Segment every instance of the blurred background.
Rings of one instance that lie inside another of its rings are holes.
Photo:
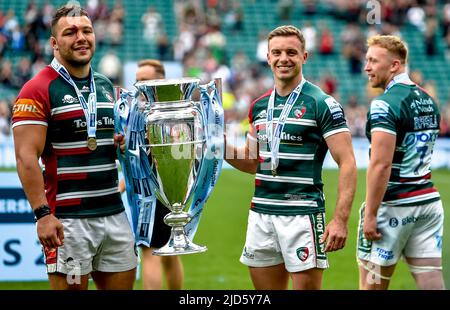
[[[267,33],[279,25],[292,24],[303,30],[309,58],[304,70],[305,77],[333,96],[343,105],[353,137],[359,168],[364,169],[367,163],[367,143],[364,134],[368,104],[380,91],[369,86],[363,70],[366,38],[375,34],[393,34],[402,37],[409,46],[409,72],[412,79],[428,91],[441,106],[441,131],[432,166],[437,169],[437,187],[442,191],[450,185],[450,142],[445,138],[450,136],[450,0],[393,0],[389,1],[329,0],[87,0],[80,2],[88,11],[94,23],[97,41],[97,50],[93,60],[94,69],[110,78],[114,84],[131,89],[134,82],[136,63],[143,58],[157,58],[165,63],[168,78],[186,76],[197,77],[205,82],[218,77],[223,80],[223,100],[227,129],[243,137],[248,129],[247,113],[251,102],[273,86],[270,69],[266,63]],[[0,172],[0,277],[0,281],[17,281],[13,283],[0,283],[0,288],[48,288],[47,284],[26,284],[21,281],[46,279],[30,210],[15,174],[14,147],[12,143],[10,124],[12,106],[20,88],[52,60],[52,51],[48,42],[52,14],[61,5],[68,1],[24,0],[0,0]],[[246,218],[252,193],[252,177],[226,169],[206,209],[198,234],[198,242],[213,242],[208,253],[184,258],[186,266],[186,289],[235,289],[252,287],[246,269],[238,260],[245,236]],[[349,264],[349,269],[332,267],[325,275],[324,289],[357,289],[357,271],[354,256],[354,235],[342,254],[332,254],[330,259]],[[328,196],[328,212],[332,212],[337,178],[336,171],[325,171],[324,180]],[[361,170],[350,230],[350,234],[356,235],[356,219],[357,209],[364,198],[364,170]],[[399,283],[392,286],[399,289],[415,288],[408,272],[399,267]],[[212,269],[201,264],[204,260],[214,266],[217,258],[217,266]],[[327,160],[324,167],[333,169],[333,163]],[[450,199],[443,195],[444,206],[450,204]],[[220,226],[228,232],[217,231]],[[445,235],[444,247],[449,244]],[[198,281],[205,275],[211,278]],[[444,270],[450,266],[448,258]]]

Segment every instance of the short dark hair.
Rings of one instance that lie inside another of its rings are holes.
[[[159,60],[155,59],[143,59],[145,60],[141,60],[138,64],[138,67],[148,66],[152,66],[155,70],[155,72],[163,78],[165,77],[165,70],[163,65]]]
[[[51,26],[51,31],[52,35],[55,35],[55,27],[58,22],[62,17],[71,16],[85,16],[89,18],[90,20],[90,17],[85,9],[80,6],[76,4],[67,4],[63,6],[57,9],[57,10],[53,16]]]

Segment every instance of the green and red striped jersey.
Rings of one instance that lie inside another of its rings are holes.
[[[298,98],[288,116],[281,137],[278,156],[279,162],[277,169],[277,174],[274,178],[270,169],[271,154],[266,133],[267,111],[271,90],[253,102],[249,112],[249,120],[256,129],[259,151],[259,163],[255,179],[255,190],[251,205],[253,211],[262,213],[278,215],[299,215],[312,214],[325,211],[325,199],[323,191],[322,172],[322,166],[328,149],[325,139],[332,135],[343,132],[349,132],[341,105],[332,97],[326,94],[317,86],[307,81],[304,85]],[[288,97],[282,97],[276,94],[274,103],[273,124],[277,123]]]
[[[374,99],[371,103],[366,128],[366,135],[371,141],[371,134],[375,131],[382,131],[396,136],[396,144],[388,186],[382,202],[389,206],[414,206],[426,204],[440,199],[439,193],[431,181],[431,159],[434,145],[439,133],[440,115],[439,108],[432,98],[418,86],[396,83],[387,92]]]
[[[80,218],[112,215],[123,211],[124,209],[118,189],[118,176],[114,143],[114,93],[112,84],[107,78],[94,72],[97,101],[97,130],[96,135],[98,146],[96,150],[90,151],[87,146],[87,132],[86,119],[74,88],[49,66],[41,71],[22,88],[14,105],[12,122],[14,127],[25,125],[38,125],[47,126],[46,144],[41,159],[44,166],[44,177],[46,194],[50,207],[56,216],[62,218]],[[72,77],[85,99],[88,101],[90,77],[82,80]]]

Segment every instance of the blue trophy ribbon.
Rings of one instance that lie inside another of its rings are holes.
[[[115,105],[115,132],[124,135],[126,139],[125,150],[123,154],[118,150],[117,155],[122,167],[125,179],[128,203],[131,209],[131,219],[137,245],[149,246],[153,230],[156,199],[156,191],[158,185],[146,152],[143,146],[149,142],[145,140],[145,112],[139,100],[139,90],[135,94],[123,90]],[[189,239],[193,240],[196,233],[204,206],[210,195],[220,175],[223,161],[224,147],[223,133],[224,121],[222,102],[213,80],[210,84],[200,85],[200,97],[199,109],[202,115],[203,125],[205,136],[205,151],[197,172],[198,177],[191,196],[191,203],[188,212],[191,219],[184,228]]]
[[[136,243],[138,245],[142,244],[146,246],[150,245],[153,229],[156,200],[154,189],[155,184],[152,179],[151,171],[151,167],[146,156],[141,147],[145,141],[145,126],[143,114],[139,110],[139,103],[136,96],[129,92],[123,91],[115,105],[115,132],[124,135],[126,140],[125,145],[125,151],[123,154],[117,149],[117,156],[120,162],[124,176],[126,186],[127,198],[131,211],[131,221]]]
[[[190,221],[185,227],[185,232],[192,241],[197,230],[200,219],[204,206],[210,195],[220,175],[223,161],[224,149],[223,131],[224,125],[224,113],[221,100],[216,88],[214,81],[208,84],[200,86],[200,101],[201,109],[204,114],[204,125],[206,137],[206,153],[199,171],[198,177],[198,181],[195,188],[191,205],[188,212],[191,217]],[[208,89],[213,90],[208,94]]]

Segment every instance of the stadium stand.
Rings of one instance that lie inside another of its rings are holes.
[[[98,45],[92,66],[97,70],[103,56],[113,53],[121,64],[149,57],[183,62],[185,75],[196,75],[206,80],[217,74],[226,79],[226,98],[229,117],[239,122],[245,118],[251,100],[271,85],[269,69],[257,59],[258,38],[277,26],[290,23],[303,29],[308,28],[308,35],[314,42],[308,63],[303,69],[306,77],[330,90],[346,108],[359,107],[358,117],[364,118],[371,92],[367,88],[367,80],[362,70],[365,40],[368,33],[391,33],[401,35],[409,45],[411,70],[416,72],[425,88],[432,92],[443,108],[443,115],[447,114],[447,107],[450,99],[448,66],[450,50],[450,39],[443,36],[450,21],[446,20],[450,10],[449,1],[415,1],[421,5],[410,11],[413,0],[381,2],[381,22],[372,26],[367,23],[366,18],[368,14],[367,1],[358,0],[348,1],[330,0],[326,1],[304,0],[300,1],[270,0],[219,1],[209,0],[139,0],[131,1],[109,0],[88,0],[80,2],[84,7],[92,7],[95,17],[95,23]],[[40,0],[20,1],[0,0],[0,85],[1,99],[11,107],[13,99],[25,79],[51,58],[50,51],[46,48],[49,32],[44,20],[51,10],[68,1],[50,1]],[[30,59],[30,64],[21,71],[17,68],[23,58]],[[19,25],[20,33],[14,32],[15,24]],[[354,130],[355,135],[362,134],[362,130]]]

